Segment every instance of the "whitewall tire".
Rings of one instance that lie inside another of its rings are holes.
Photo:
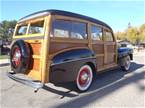
[[[130,60],[130,56],[126,56],[123,60],[122,63],[123,61],[123,65],[121,66],[122,70],[127,71],[129,70],[131,62]]]
[[[78,87],[79,91],[83,92],[84,91],[88,90],[88,89],[90,86],[92,82],[93,78],[93,73],[92,68],[88,65],[83,65],[79,70],[76,81],[77,89]]]

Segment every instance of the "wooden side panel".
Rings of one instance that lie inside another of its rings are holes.
[[[39,71],[40,69],[40,59],[34,58],[32,58],[32,60],[31,64],[29,68],[31,70]]]
[[[34,55],[40,55],[41,49],[41,44],[39,43],[30,43],[31,48],[33,56]]]
[[[56,38],[51,38],[50,41],[50,50],[49,54],[52,55],[53,55],[60,52],[60,51],[65,50],[66,50],[78,47],[88,47],[88,40],[75,39],[65,38],[58,38],[54,37]]]
[[[113,45],[108,45],[107,48],[107,52],[110,53],[114,53],[115,49],[115,46]]]
[[[114,54],[111,54],[111,53],[106,56],[108,56],[107,59],[107,64],[114,63],[115,62],[115,58]]]
[[[93,45],[93,51],[97,54],[104,54],[104,48],[103,44],[97,44],[97,43]]]
[[[27,43],[29,43],[29,46],[31,50],[31,55],[32,53],[31,57],[32,55],[32,60],[31,58],[29,69],[26,73],[28,76],[35,80],[41,80],[41,49],[42,45],[41,41],[37,42],[34,42],[37,40],[31,40],[33,41],[28,40]]]
[[[97,65],[97,69],[100,70],[98,69],[103,68],[104,62],[104,57],[102,56],[98,57],[96,57]]]
[[[106,54],[107,52],[106,56],[106,60],[105,64],[108,64],[116,62],[115,61],[115,45],[106,45],[106,50],[107,50]]]
[[[74,43],[69,43],[63,42],[65,43],[54,42],[50,42],[50,54],[53,55],[53,54],[65,49],[67,49],[77,47],[87,47],[87,44],[81,43],[83,44],[79,43],[80,44]]]
[[[93,45],[92,45],[94,53],[95,51],[96,56],[97,66],[97,70],[98,70],[104,66],[104,42],[102,41],[93,41]]]

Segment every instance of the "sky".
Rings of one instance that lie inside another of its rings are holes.
[[[115,32],[119,31],[123,31],[128,27],[128,23],[130,23],[132,27],[133,26],[139,27],[141,24],[145,23],[145,1],[141,0],[137,0],[135,1],[131,0],[125,1],[124,0],[120,1],[114,0],[115,1],[105,0],[100,1],[90,0],[0,0],[0,21],[7,20],[18,20],[23,17],[34,12],[35,12],[48,9],[56,9],[68,11],[84,15],[92,17],[96,19],[98,19],[110,25]]]

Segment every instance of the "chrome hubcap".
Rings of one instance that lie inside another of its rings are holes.
[[[89,74],[85,73],[81,76],[81,80],[85,81],[86,80],[88,79],[88,75]]]
[[[76,84],[77,82],[77,87],[82,91],[87,90],[91,84],[93,77],[92,70],[90,66],[86,65],[84,65],[80,70],[77,77]]]
[[[128,70],[130,66],[130,59],[129,57],[126,59],[125,68]]]
[[[14,52],[13,56],[12,61],[15,65],[16,67],[20,64],[21,60],[21,53],[19,48],[16,48],[14,51]]]

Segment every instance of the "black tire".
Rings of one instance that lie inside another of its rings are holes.
[[[92,68],[88,65],[83,65],[79,70],[76,80],[76,85],[79,91],[79,92],[83,92],[88,90],[92,83],[93,79],[93,72]],[[85,70],[86,68],[86,72]]]
[[[129,55],[127,56],[123,58],[122,57],[121,64],[121,69],[124,71],[128,71],[130,67],[131,62],[130,61],[130,56]]]
[[[10,55],[10,60],[12,72],[13,71],[16,73],[25,73],[28,68],[30,64],[31,58],[29,45],[22,40],[16,40],[18,41],[14,42],[11,48]]]

